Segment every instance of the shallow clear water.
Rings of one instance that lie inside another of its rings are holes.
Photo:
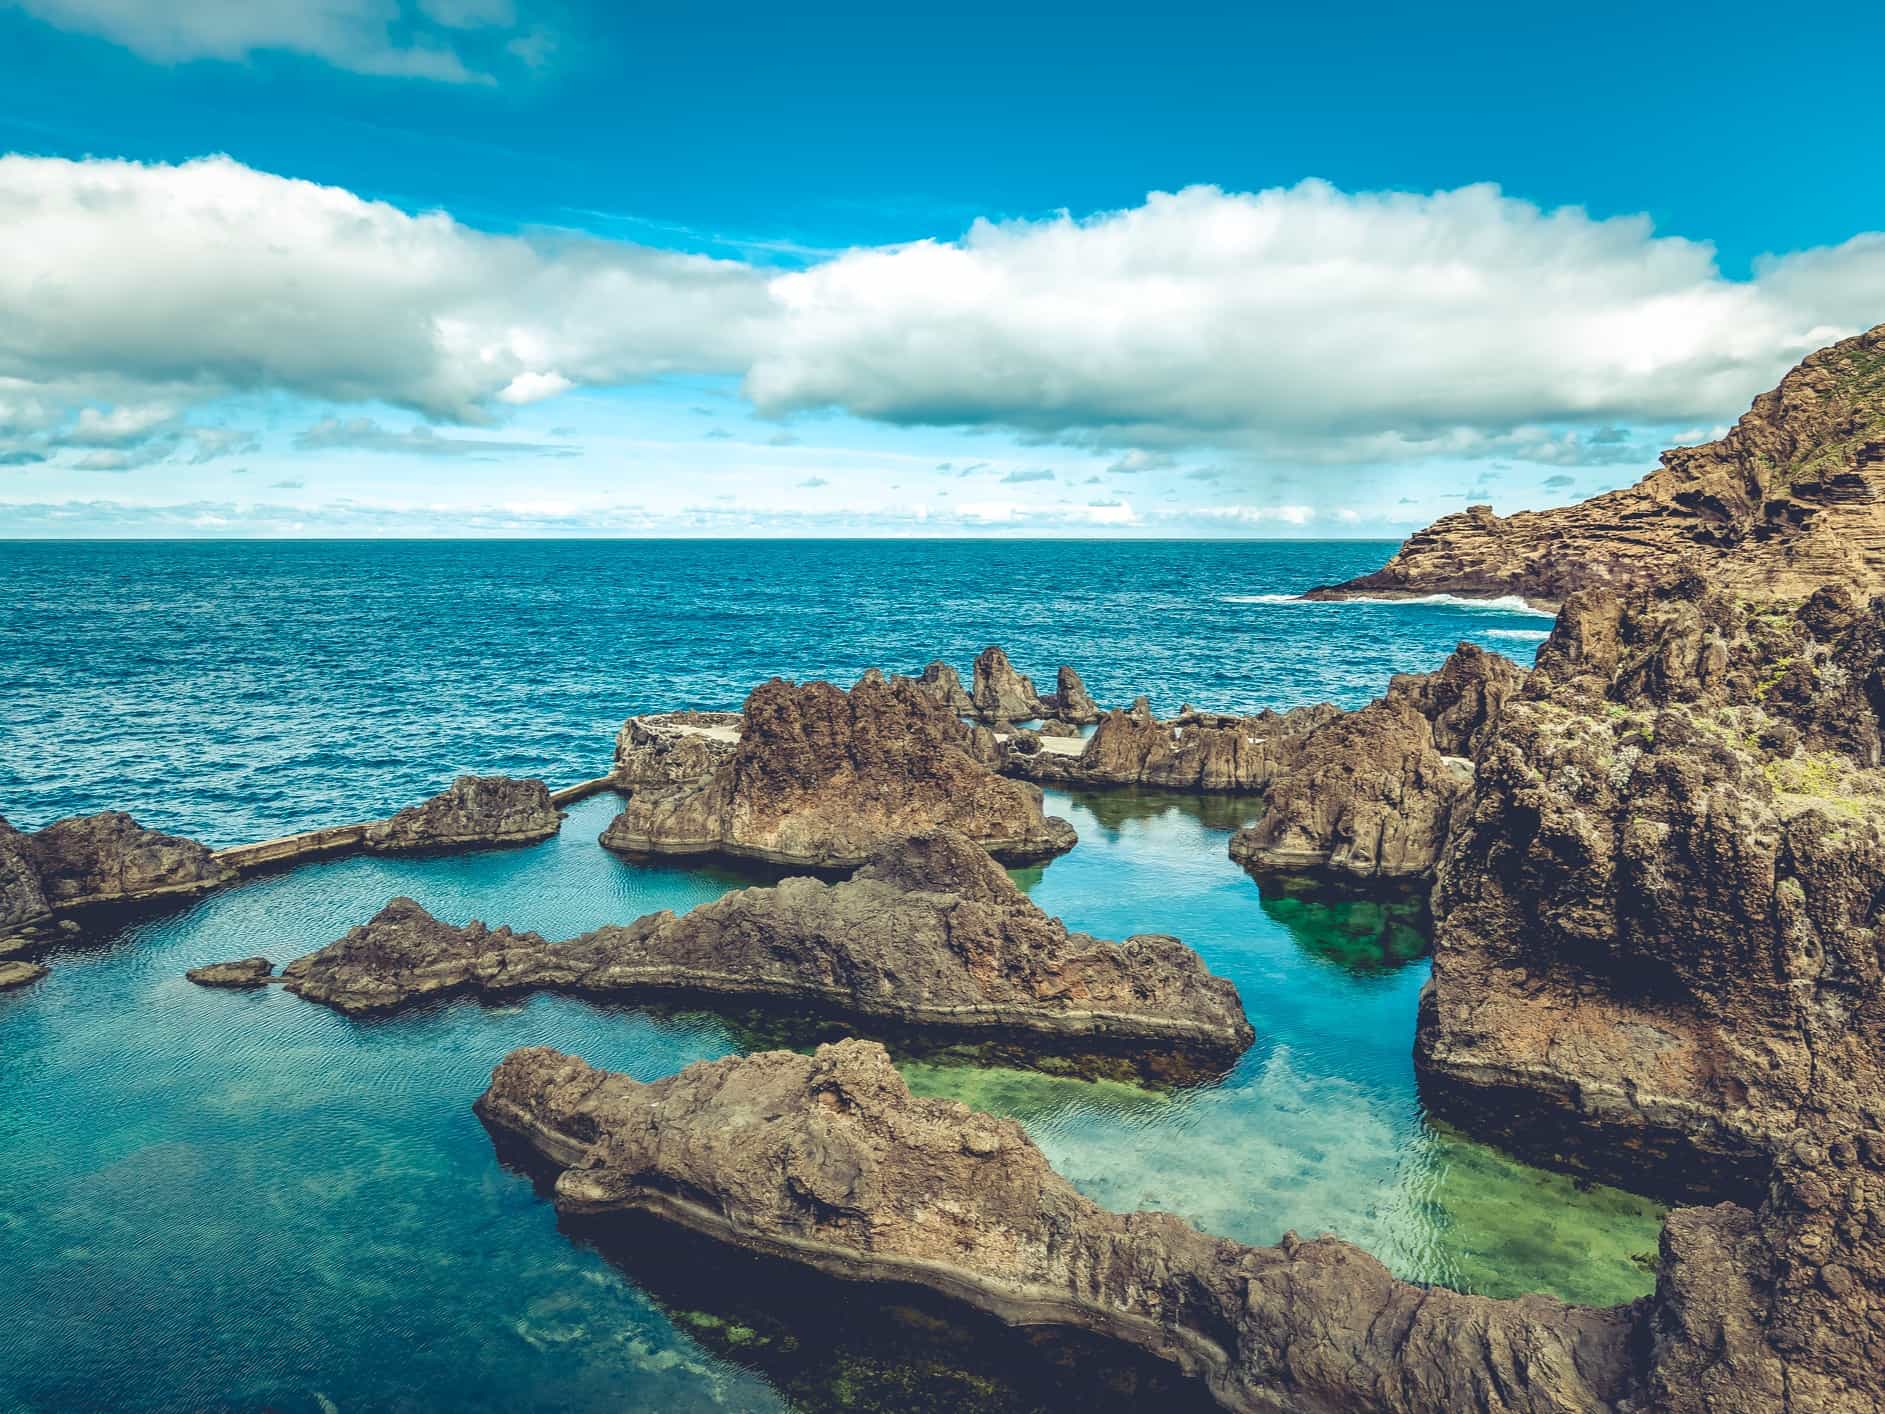
[[[468,1106],[513,1046],[548,1043],[646,1079],[756,1042],[739,1020],[536,997],[494,1009],[463,1001],[363,1024],[279,992],[207,992],[181,979],[188,966],[260,952],[282,961],[324,944],[401,892],[454,921],[476,916],[561,936],[663,907],[687,909],[745,880],[730,871],[626,863],[594,843],[616,803],[607,796],[577,805],[558,839],[528,849],[416,860],[348,859],[256,879],[54,958],[50,978],[0,1000],[1,1409],[981,1409],[1178,1407],[1153,1376],[883,1295],[829,1285],[784,1296],[758,1265],[639,1230],[618,1242],[563,1230],[526,1176],[506,1166]],[[30,547],[30,593],[0,607],[5,814],[24,825],[113,803],[223,843],[362,815],[419,795],[458,769],[531,769],[561,782],[599,772],[621,714],[682,701],[729,705],[764,670],[848,677],[875,660],[906,667],[1000,637],[1028,668],[1075,660],[1103,701],[1148,686],[1215,706],[1366,698],[1396,669],[1430,667],[1466,633],[1537,620],[1450,607],[1225,605],[1218,593],[1285,593],[1377,563],[1378,546],[864,547],[718,547],[263,547]],[[1409,909],[1263,895],[1226,857],[1226,835],[1257,808],[1245,801],[1114,791],[1049,797],[1081,834],[1074,852],[1017,876],[1045,907],[1098,936],[1173,932],[1238,985],[1260,1040],[1221,1082],[1179,1092],[905,1058],[912,1087],[1018,1116],[1061,1171],[1102,1204],[1163,1207],[1243,1241],[1334,1230],[1405,1275],[1499,1295],[1533,1288],[1600,1303],[1647,1291],[1659,1209],[1528,1168],[1423,1122],[1409,1056],[1424,944]],[[635,557],[667,554],[665,574],[708,596],[703,609]],[[726,606],[751,591],[769,607],[753,617]]]

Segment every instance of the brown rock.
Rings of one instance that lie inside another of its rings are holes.
[[[1102,712],[1087,691],[1078,673],[1070,665],[1062,665],[1058,670],[1056,692],[1043,700],[1043,705],[1050,716],[1064,722],[1076,725],[1088,725],[1100,721]]]
[[[1410,538],[1382,570],[1309,595],[1324,598],[1445,592],[1476,596],[1518,595],[1553,606],[1584,587],[1640,588],[1667,581],[1693,565],[1717,588],[1758,597],[1803,599],[1826,583],[1844,583],[1867,597],[1885,591],[1885,325],[1812,354],[1752,406],[1727,436],[1714,443],[1664,452],[1661,467],[1636,485],[1563,508],[1498,517],[1485,505],[1447,516]]]
[[[1015,671],[1002,648],[990,645],[978,655],[973,664],[973,684],[970,695],[975,715],[985,722],[1032,720],[1047,714],[1030,678]]]
[[[41,964],[20,960],[0,960],[0,993],[25,986],[46,976],[49,970]]]
[[[267,957],[258,956],[242,960],[211,964],[188,970],[185,975],[188,980],[204,987],[233,988],[251,988],[266,985],[273,974],[273,964]]]
[[[1885,1106],[1885,934],[1877,904],[1885,885],[1885,773],[1879,769],[1885,600],[1862,608],[1841,591],[1826,591],[1796,610],[1743,601],[1686,580],[1649,599],[1586,591],[1569,600],[1526,685],[1497,715],[1477,756],[1475,800],[1453,833],[1434,889],[1434,967],[1420,1017],[1416,1054],[1428,1106],[1485,1138],[1632,1187],[1681,1195],[1746,1198],[1756,1189],[1779,1142],[1798,1128],[1834,1129]]]
[[[30,835],[14,836],[15,850],[22,847],[36,874],[41,895],[53,911],[193,895],[230,881],[235,876],[206,847],[195,841],[144,828],[124,812],[111,811],[59,820]]]
[[[770,888],[743,889],[680,917],[663,912],[561,943],[473,923],[459,929],[436,920],[409,899],[394,899],[374,920],[283,971],[290,991],[348,1012],[379,1011],[454,992],[502,993],[543,988],[589,994],[680,992],[815,1005],[821,1012],[952,1030],[1039,1034],[1059,1039],[1188,1049],[1230,1058],[1254,1039],[1235,991],[1176,939],[1147,935],[1115,944],[1072,933],[1033,904],[980,847],[957,835],[941,832],[896,843],[843,884],[795,877]]]
[[[31,935],[51,920],[51,909],[45,896],[27,838],[0,817],[0,956],[30,941]]]
[[[974,703],[964,688],[954,667],[938,659],[927,665],[916,683],[942,710],[954,716],[963,717],[972,715],[975,710]]]
[[[739,747],[705,781],[637,793],[601,838],[605,846],[631,853],[720,853],[817,868],[850,869],[870,858],[885,841],[938,828],[954,829],[1010,863],[1046,858],[1073,846],[1072,827],[1043,815],[1039,789],[999,777],[986,764],[993,740],[980,741],[908,679],[861,683],[849,693],[821,681],[798,686],[776,679],[755,690],[746,703]]]
[[[731,755],[737,745],[741,718],[739,713],[686,711],[650,715],[627,719],[616,740],[613,775],[617,784],[627,789],[662,788],[703,779]]]
[[[1331,1237],[1254,1248],[1202,1235],[1169,1213],[1108,1213],[1055,1174],[1017,1122],[974,1113],[956,1102],[913,1097],[879,1045],[853,1040],[820,1047],[814,1056],[778,1051],[699,1064],[648,1085],[541,1047],[512,1052],[499,1066],[476,1109],[492,1128],[521,1139],[561,1172],[553,1184],[558,1210],[573,1217],[641,1210],[734,1245],[858,1281],[918,1283],[1014,1323],[1073,1326],[1133,1344],[1202,1378],[1224,1408],[1240,1411],[1401,1411],[1435,1414],[1606,1410],[1629,1392],[1632,1308],[1598,1312],[1535,1296],[1504,1302],[1400,1282],[1368,1254]]]
[[[1142,697],[1130,708],[1106,712],[1078,755],[1043,752],[1007,763],[1013,771],[1037,782],[1091,785],[1146,785],[1209,791],[1263,791],[1282,766],[1293,758],[1304,735],[1341,714],[1339,709],[1327,704],[1243,717],[1193,712],[1164,722],[1155,718]]]
[[[447,791],[367,826],[364,848],[376,852],[419,852],[468,847],[530,843],[548,838],[558,831],[562,818],[551,800],[547,786],[540,780],[465,775],[458,777]]]

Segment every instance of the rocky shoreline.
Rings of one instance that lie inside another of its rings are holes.
[[[1872,1406],[1885,1392],[1875,1355],[1885,1344],[1885,1306],[1875,1300],[1885,1276],[1885,1136],[1872,1130],[1823,1146],[1804,1139],[1785,1151],[1760,1206],[1682,1210],[1667,1221],[1655,1297],[1603,1311],[1536,1296],[1501,1301],[1400,1282],[1368,1254],[1331,1237],[1254,1248],[1204,1235],[1167,1213],[1108,1213],[1056,1175],[1020,1126],[947,1101],[914,1098],[879,1045],[847,1040],[806,1055],[775,1051],[699,1064],[646,1085],[539,1046],[510,1054],[475,1107],[492,1131],[520,1140],[556,1170],[554,1201],[565,1215],[644,1212],[728,1244],[857,1282],[918,1284],[1013,1323],[1075,1326],[1139,1348],[1202,1380],[1223,1408],[1235,1411],[1615,1411],[1619,1414],[1754,1407],[1826,1412]]]
[[[501,996],[537,989],[603,997],[673,993],[720,999],[784,1000],[849,1018],[945,1032],[1035,1036],[1049,1042],[1188,1052],[1226,1064],[1255,1039],[1233,986],[1208,972],[1196,954],[1172,937],[1138,936],[1116,944],[1071,932],[1032,903],[978,844],[938,831],[890,844],[844,883],[792,877],[774,886],[744,889],[678,917],[666,911],[561,943],[476,922],[458,927],[438,921],[410,899],[395,899],[370,922],[283,970],[287,990],[351,1014],[383,1012],[450,994]]]

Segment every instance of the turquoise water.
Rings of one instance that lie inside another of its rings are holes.
[[[324,944],[401,892],[454,921],[474,916],[557,935],[714,898],[745,875],[623,862],[594,843],[614,800],[579,804],[558,839],[528,849],[418,860],[344,859],[256,879],[54,957],[49,978],[0,1002],[0,1275],[0,1409],[896,1409],[1179,1408],[1188,1394],[1119,1358],[933,1309],[920,1299],[811,1283],[647,1229],[565,1232],[526,1174],[507,1165],[469,1109],[496,1061],[515,1045],[548,1043],[646,1079],[755,1043],[738,1019],[533,997],[497,1008],[461,1001],[363,1024],[279,992],[207,992],[181,980],[188,966],[261,952],[280,962]],[[0,610],[4,813],[23,824],[112,803],[223,843],[371,812],[466,767],[536,769],[562,781],[602,770],[620,714],[682,700],[721,706],[770,668],[846,678],[873,660],[904,667],[999,636],[1030,669],[1075,660],[1103,700],[1145,686],[1216,706],[1366,698],[1393,669],[1433,666],[1459,636],[1535,632],[1538,619],[1438,606],[1312,608],[1218,598],[1286,592],[1378,562],[1379,547],[752,546],[733,573],[724,547],[263,547],[2,547],[30,587]],[[1528,1168],[1423,1121],[1410,1067],[1415,1001],[1426,972],[1418,916],[1405,905],[1262,895],[1224,852],[1254,802],[1116,791],[1048,797],[1081,834],[1071,854],[1017,876],[1045,908],[1096,934],[1177,933],[1239,987],[1260,1040],[1227,1077],[1178,1092],[904,1057],[912,1087],[1017,1115],[1067,1177],[1109,1207],[1159,1206],[1243,1241],[1333,1230],[1407,1276],[1500,1295],[1534,1288],[1605,1303],[1649,1290],[1658,1208]],[[646,553],[710,601],[689,608],[669,582],[624,568]],[[796,566],[797,599],[778,586],[779,563]],[[727,608],[759,592],[765,615]]]

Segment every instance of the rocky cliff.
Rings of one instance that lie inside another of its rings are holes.
[[[806,1055],[780,1051],[698,1064],[647,1085],[542,1047],[513,1052],[497,1068],[476,1109],[496,1132],[523,1140],[553,1169],[556,1206],[572,1217],[643,1211],[743,1249],[804,1264],[851,1281],[919,1284],[1018,1324],[1069,1325],[1134,1345],[1200,1378],[1225,1409],[1279,1414],[1615,1411],[1620,1414],[1827,1413],[1877,1409],[1885,1395],[1885,1137],[1872,1130],[1788,1145],[1758,1206],[1681,1210],[1668,1219],[1655,1297],[1601,1311],[1535,1296],[1499,1301],[1401,1282],[1361,1250],[1331,1237],[1253,1248],[1203,1235],[1168,1213],[1108,1213],[1054,1173],[1019,1124],[910,1094],[880,1046],[847,1040]]]
[[[1754,404],[1727,435],[1716,442],[1664,452],[1661,467],[1636,484],[1571,506],[1498,518],[1485,505],[1447,516],[1411,537],[1383,569],[1308,596],[1414,595],[1443,592],[1475,596],[1519,595],[1553,606],[1581,588],[1641,588],[1664,580],[1694,561],[1720,589],[1766,598],[1804,599],[1827,582],[1849,584],[1867,598],[1885,589],[1885,325],[1811,355]]]
[[[559,830],[561,818],[542,780],[464,775],[457,778],[447,790],[421,804],[400,810],[393,817],[367,825],[364,848],[377,852],[414,852],[529,843],[549,838]]]
[[[612,774],[616,784],[627,790],[665,787],[702,780],[731,755],[738,741],[740,714],[728,712],[680,711],[629,718],[617,736]]]
[[[974,661],[970,697],[975,715],[986,723],[1017,722],[1038,718],[1046,714],[1046,709],[1030,678],[1014,669],[1003,649],[992,645],[983,650]]]
[[[374,920],[284,969],[290,991],[348,1012],[381,1011],[457,991],[497,994],[542,988],[592,994],[683,992],[752,999],[785,999],[823,1012],[947,1030],[1037,1034],[1066,1041],[1176,1048],[1233,1058],[1254,1040],[1235,990],[1176,939],[1147,935],[1115,944],[1072,932],[1036,907],[982,848],[959,836],[942,832],[894,842],[846,883],[791,878],[774,887],[742,889],[679,917],[666,911],[561,943],[473,923],[461,928],[438,921],[409,899],[395,899]]]
[[[888,840],[944,827],[962,834],[1010,863],[1050,857],[1071,847],[1076,838],[1067,823],[1043,815],[1039,788],[997,776],[975,752],[973,734],[909,679],[883,680],[863,680],[848,693],[823,681],[799,685],[776,679],[756,689],[745,704],[739,745],[707,778],[669,788],[638,791],[601,838],[604,845],[630,853],[722,853],[815,868],[851,868],[866,861]]]
[[[1434,971],[1420,1014],[1417,1057],[1429,1106],[1485,1138],[1642,1189],[1746,1197],[1785,1137],[1802,1128],[1833,1132],[1885,1107],[1885,770],[1880,769],[1885,686],[1885,599],[1864,606],[1843,590],[1824,589],[1796,609],[1748,601],[1689,578],[1647,598],[1586,590],[1571,596],[1523,689],[1505,703],[1478,750],[1474,799],[1451,837],[1434,890]]]

